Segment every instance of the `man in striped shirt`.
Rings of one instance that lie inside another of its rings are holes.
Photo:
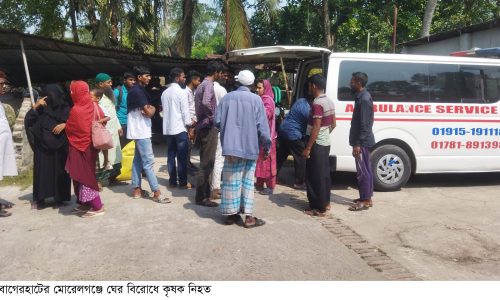
[[[302,154],[306,160],[306,179],[307,195],[309,203],[309,208],[304,211],[308,215],[318,216],[322,217],[326,215],[326,211],[330,209],[330,187],[331,183],[330,178],[329,155],[330,149],[330,133],[335,128],[336,124],[334,102],[323,93],[326,87],[326,80],[322,75],[316,74],[308,79],[308,84],[309,92],[314,98],[311,107],[311,111],[306,133],[307,139],[306,147]]]

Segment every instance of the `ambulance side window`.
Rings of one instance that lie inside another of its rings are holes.
[[[347,61],[343,61],[340,65],[338,88],[338,98],[342,101],[348,101],[353,99],[349,84],[353,72],[365,72],[368,76],[368,80],[367,89],[371,94],[374,101],[397,102],[428,102],[427,87],[428,83],[427,74],[427,64],[388,62]]]
[[[460,92],[462,81],[459,75],[459,65],[453,64],[429,64],[429,96],[430,102],[449,103],[460,103]]]
[[[500,67],[490,67],[488,66],[483,68],[484,84],[484,98],[486,103],[497,103],[500,99]]]

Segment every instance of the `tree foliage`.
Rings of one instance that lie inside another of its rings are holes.
[[[201,57],[211,53],[223,53],[225,49],[225,23],[226,9],[229,5],[230,49],[279,44],[331,47],[334,51],[366,51],[368,33],[370,35],[370,51],[386,52],[391,50],[395,6],[398,10],[397,43],[419,38],[424,29],[424,17],[427,5],[437,0],[250,0],[66,0],[0,0],[0,27],[9,28],[44,36],[70,40],[102,46],[127,48],[142,52],[168,54],[176,52],[184,56]],[[437,2],[430,24],[430,34],[483,22],[500,17],[500,0],[442,0]],[[192,22],[185,18],[185,3],[192,3],[192,8],[188,13],[192,15]]]
[[[419,38],[422,29],[424,16],[427,0],[394,0],[390,1],[384,0],[377,1],[361,0],[287,0],[277,13],[277,19],[273,22],[269,22],[259,10],[250,18],[250,24],[254,37],[255,46],[278,44],[291,44],[321,46],[326,47],[325,35],[321,34],[325,28],[322,22],[322,9],[324,1],[328,1],[329,14],[330,20],[329,29],[333,37],[333,51],[366,51],[368,33],[370,33],[370,50],[374,52],[386,52],[391,51],[394,15],[394,6],[398,9],[397,30],[397,43]],[[500,16],[500,0],[467,0],[461,1],[438,1],[431,27],[430,34],[487,21]]]

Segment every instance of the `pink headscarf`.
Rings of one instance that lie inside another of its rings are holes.
[[[265,108],[268,121],[269,122],[270,134],[271,139],[273,139],[277,138],[277,133],[275,129],[275,112],[274,93],[273,93],[271,84],[269,80],[263,80],[264,93],[260,96],[262,100]]]
[[[263,80],[263,82],[264,92],[262,96],[266,96],[270,97],[273,101],[274,103],[274,95],[273,91],[272,86],[269,80]]]

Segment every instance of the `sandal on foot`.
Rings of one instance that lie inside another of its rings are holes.
[[[132,198],[134,199],[147,198],[145,199],[149,198],[149,194],[144,190],[143,191],[141,188],[140,193],[137,193],[133,192]]]
[[[184,185],[180,185],[179,188],[182,189],[186,190],[194,188],[194,185],[188,182],[189,183],[187,183]]]
[[[110,180],[109,182],[109,186],[124,186],[129,185],[129,183],[122,181],[116,180],[116,179],[114,180]]]
[[[254,217],[248,217],[248,215],[244,223],[244,227],[249,229],[250,228],[258,227],[263,225],[267,223],[264,220]],[[248,220],[251,218],[255,221],[252,223],[248,222]]]
[[[31,205],[31,209],[35,210],[39,210],[47,208],[47,205],[46,207],[45,203],[32,202]]]
[[[2,203],[0,203],[0,209],[2,210],[6,209],[10,209],[14,206],[12,204]]]
[[[304,184],[293,184],[293,188],[297,190],[306,190],[306,185]]]
[[[207,198],[199,202],[196,202],[196,205],[204,206],[209,207],[217,207],[219,204],[215,202],[210,200],[210,199]]]
[[[77,207],[73,208],[72,212],[78,213],[82,213],[82,212],[84,213],[90,210],[91,208],[90,206],[86,205],[78,205]]]
[[[225,221],[225,225],[232,225],[236,223],[241,220],[242,220],[241,216],[239,214],[236,214],[228,216],[226,220]]]
[[[101,210],[96,211],[90,210],[81,215],[80,217],[85,218],[90,218],[103,215],[105,213],[104,208],[99,209]]]
[[[171,200],[166,196],[162,194],[158,195],[160,196],[153,196],[151,197],[153,202],[159,203],[162,204],[166,204],[171,203]]]
[[[373,207],[373,203],[371,199],[366,200],[362,200],[359,198],[355,199],[353,201],[355,204],[360,202],[361,201],[367,201],[367,205],[370,207]]]
[[[12,215],[13,214],[9,212],[4,210],[0,210],[0,217],[8,217]]]
[[[358,201],[353,205],[348,208],[349,211],[358,211],[365,210],[369,209],[369,204],[365,203],[365,201]]]
[[[259,191],[259,194],[264,195],[272,195],[273,193],[273,189],[269,188],[266,188],[261,191]]]
[[[58,202],[57,202],[53,204],[52,207],[54,209],[56,209],[68,206],[68,203]]]
[[[305,212],[304,213],[311,216],[321,217],[325,217],[326,216],[326,212],[320,212],[319,210],[315,209],[307,209],[303,211]]]

